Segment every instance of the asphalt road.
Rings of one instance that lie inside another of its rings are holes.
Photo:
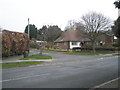
[[[97,56],[93,56],[75,55],[68,55],[53,53],[45,53],[52,56],[53,56],[53,61],[49,62],[42,63],[42,64],[27,66],[23,67],[19,67],[4,69],[2,71],[2,79],[4,80],[0,81],[1,83],[2,81],[2,87],[5,88],[90,88],[103,83],[107,81],[109,81],[118,77],[118,56],[113,56],[109,55],[105,56],[103,55]]]

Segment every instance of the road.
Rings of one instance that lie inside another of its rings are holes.
[[[1,81],[2,83],[2,87],[5,88],[90,88],[103,83],[107,81],[109,81],[118,77],[118,56],[103,55],[97,56],[99,55],[93,56],[75,55],[68,55],[56,53],[45,53],[52,56],[53,56],[53,61],[49,62],[42,63],[42,64],[27,66],[23,67],[19,67],[3,69],[2,72],[3,80]]]

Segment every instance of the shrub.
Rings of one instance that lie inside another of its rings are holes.
[[[33,43],[30,43],[30,48],[38,48],[39,46],[35,43],[31,42]]]
[[[96,49],[95,47],[96,51],[120,51],[120,48],[112,47],[96,47]],[[73,48],[73,51],[77,51],[79,49],[82,51],[91,51],[93,49],[90,47],[76,47],[78,48]]]
[[[120,45],[116,43],[111,46],[115,47],[120,47]]]

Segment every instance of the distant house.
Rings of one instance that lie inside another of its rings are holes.
[[[114,42],[114,37],[111,33],[107,32],[105,32],[97,38],[99,38],[99,40],[98,44],[99,42],[98,46],[108,45],[112,45],[115,41]]]
[[[75,47],[80,47],[84,45],[84,43],[90,42],[91,41],[87,38],[83,37],[80,31],[81,30],[67,30],[67,31],[62,33],[60,37],[56,40],[53,42],[55,42],[55,46],[56,44],[59,48],[66,49],[71,49]]]

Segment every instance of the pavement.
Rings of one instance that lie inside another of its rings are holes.
[[[18,60],[24,57],[22,56],[24,55],[21,55],[17,56],[12,56],[3,58],[3,60],[0,60],[0,63],[7,63],[16,62],[20,62],[33,61],[52,61],[52,59],[48,59],[40,60]],[[35,50],[31,50],[29,54],[29,55],[38,54],[39,54],[39,51],[37,50],[33,51]]]
[[[3,69],[3,80],[1,81],[0,82],[2,82],[3,88],[90,88],[103,84],[103,83],[114,79],[118,77],[118,58],[117,56],[107,55],[104,56],[100,55],[91,56],[77,55],[69,55],[53,53],[44,53],[53,57],[53,59],[51,62],[47,62],[40,64],[27,66],[23,67],[19,67]],[[116,85],[115,87],[117,88],[117,84],[114,85]]]

